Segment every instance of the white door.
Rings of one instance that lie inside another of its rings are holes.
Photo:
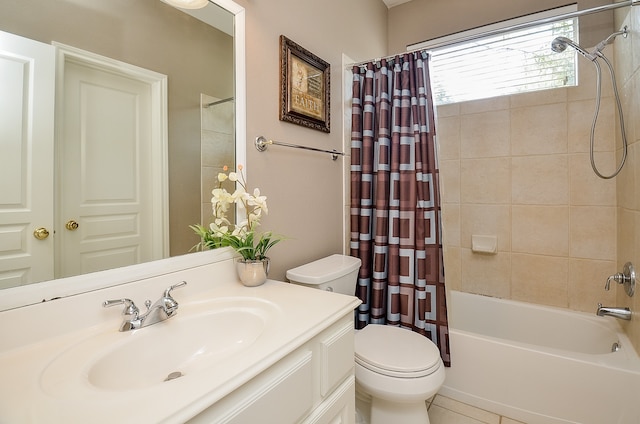
[[[62,114],[57,143],[58,170],[60,183],[58,187],[57,244],[56,277],[63,277],[140,263],[166,256],[167,233],[165,220],[158,217],[166,216],[166,175],[164,163],[166,159],[166,146],[163,142],[163,120],[157,116],[164,108],[157,97],[157,83],[167,77],[137,68],[136,73],[147,73],[142,79],[123,69],[128,65],[99,62],[93,54],[92,59],[66,55],[64,61],[61,108]]]
[[[54,141],[55,47],[4,32],[0,32],[0,288],[11,287],[54,278],[53,239],[53,192]]]

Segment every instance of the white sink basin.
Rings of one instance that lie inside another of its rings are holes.
[[[117,391],[140,389],[162,384],[171,384],[172,380],[189,377],[208,367],[220,365],[223,360],[252,346],[265,330],[270,320],[277,315],[278,308],[271,303],[254,299],[231,298],[208,302],[181,305],[177,315],[165,321],[137,330],[126,332],[118,332],[118,322],[113,321],[113,330],[92,336],[73,346],[52,360],[41,375],[41,386],[47,392],[58,397],[74,387],[87,386],[94,389]]]

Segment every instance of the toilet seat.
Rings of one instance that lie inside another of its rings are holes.
[[[439,350],[433,342],[424,336],[403,328],[384,325],[370,324],[355,334],[355,359],[356,363],[374,372],[391,377],[404,378],[414,378],[427,376],[437,371],[442,365]]]

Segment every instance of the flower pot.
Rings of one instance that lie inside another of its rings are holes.
[[[243,285],[249,287],[253,287],[261,285],[266,281],[269,268],[269,257],[262,260],[253,260],[237,259],[236,266],[238,276]]]

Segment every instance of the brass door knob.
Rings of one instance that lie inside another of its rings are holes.
[[[67,222],[65,226],[68,230],[72,231],[76,230],[79,226],[79,225],[76,221],[72,220],[71,220]]]
[[[42,227],[35,229],[33,233],[33,234],[35,238],[39,240],[43,240],[47,238],[48,237],[50,233],[49,232],[46,228]]]

